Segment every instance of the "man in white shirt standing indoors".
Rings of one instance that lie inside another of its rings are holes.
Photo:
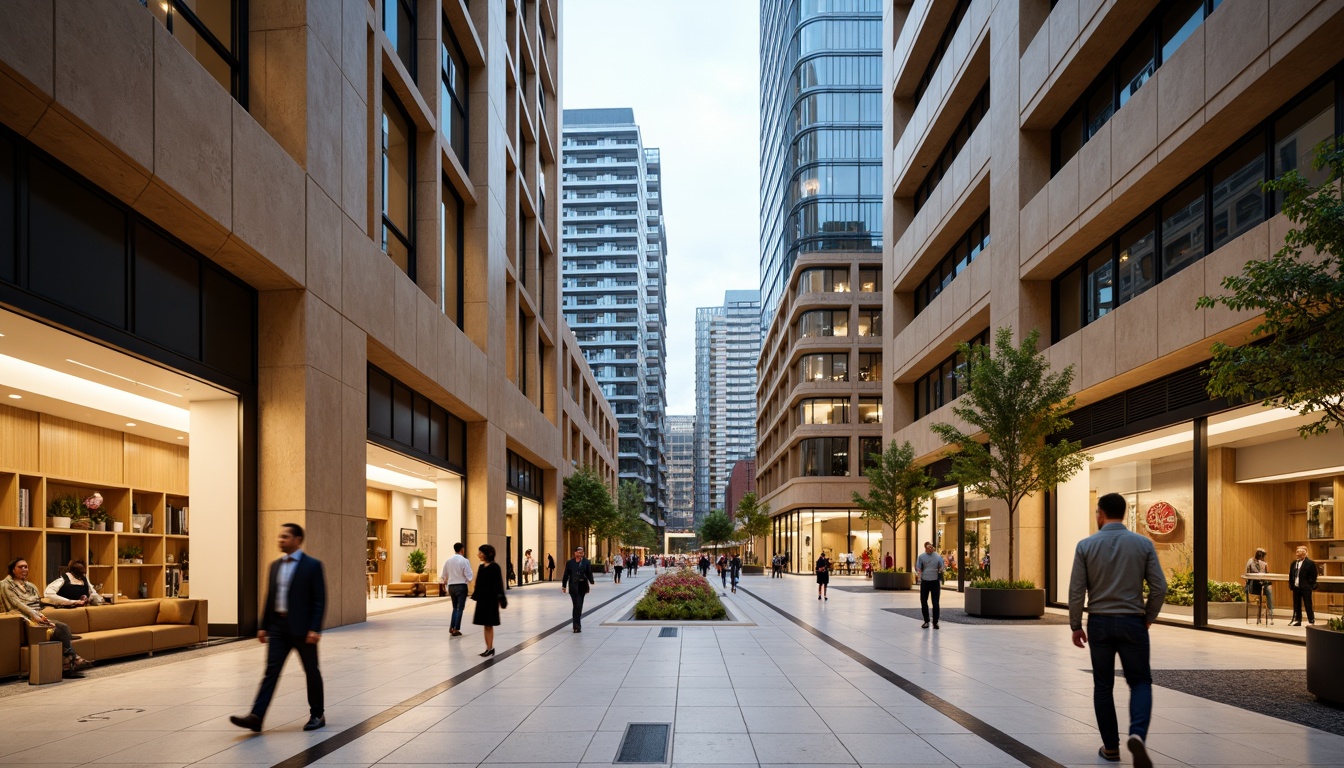
[[[453,545],[454,554],[445,561],[439,583],[446,586],[453,608],[450,623],[450,637],[462,636],[460,628],[466,603],[469,583],[473,577],[471,565],[468,559],[462,554],[465,548],[463,543],[459,542]]]

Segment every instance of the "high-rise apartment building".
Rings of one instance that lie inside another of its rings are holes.
[[[661,526],[668,505],[665,422],[666,238],[661,206],[658,149],[645,148],[631,108],[563,110],[562,216],[563,310],[603,391],[615,411],[619,426],[619,479],[639,481],[645,492],[645,516],[650,525]]]
[[[756,388],[756,363],[760,348],[760,292],[753,290],[726,290],[723,306],[697,308],[696,320],[696,518],[725,505],[725,492],[732,467],[737,460],[753,458],[755,454]]]
[[[35,580],[52,578],[72,556],[96,565],[105,592],[207,599],[211,635],[255,634],[260,593],[280,523],[297,522],[308,530],[303,548],[326,563],[328,626],[363,621],[370,588],[398,581],[414,549],[441,563],[455,541],[495,546],[502,564],[568,551],[560,518],[561,479],[580,461],[615,479],[616,423],[560,315],[558,181],[559,4],[551,0],[430,4],[393,0],[329,3],[157,0],[153,2],[33,3],[0,24],[0,330],[9,364],[0,373],[0,550],[29,560]],[[43,525],[48,502],[100,492],[108,530],[80,531]],[[145,564],[113,567],[119,549],[143,548]]]
[[[1325,176],[1311,166],[1316,146],[1339,135],[1344,124],[1344,10],[1332,2],[1267,3],[1190,0],[1128,3],[965,1],[887,4],[885,156],[886,305],[886,434],[931,462],[943,448],[928,426],[953,419],[949,408],[961,392],[959,342],[990,343],[997,329],[1010,328],[1017,342],[1035,330],[1054,370],[1074,369],[1071,437],[1093,457],[1080,475],[1023,504],[1014,519],[1016,573],[1046,588],[1049,600],[1064,602],[1075,543],[1090,533],[1096,496],[1117,491],[1130,502],[1129,526],[1153,540],[1164,571],[1194,573],[1194,625],[1217,624],[1219,606],[1203,599],[1208,580],[1238,582],[1249,554],[1262,546],[1277,571],[1304,545],[1312,558],[1329,557],[1332,535],[1308,522],[1344,495],[1344,439],[1339,430],[1304,441],[1295,429],[1305,418],[1293,412],[1209,399],[1203,374],[1214,342],[1243,343],[1259,318],[1248,313],[1195,307],[1199,296],[1222,293],[1221,280],[1280,249],[1291,224],[1261,183],[1295,168],[1317,183]],[[994,576],[1007,576],[1008,519],[1003,507],[947,486],[915,534],[971,565],[991,554]],[[1341,574],[1339,563],[1326,563],[1324,573]]]
[[[695,419],[693,415],[672,414],[667,416],[669,506],[666,527],[669,531],[686,531],[694,528]]]
[[[872,537],[851,506],[851,492],[867,489],[861,472],[867,456],[881,447],[882,296],[880,290],[882,255],[882,0],[850,0],[826,3],[761,2],[761,287],[763,338],[758,369],[757,492],[772,508],[777,526],[767,548],[787,555],[789,569],[807,571],[823,548],[832,555],[879,545],[880,531]],[[855,546],[854,530],[864,530],[864,546]]]

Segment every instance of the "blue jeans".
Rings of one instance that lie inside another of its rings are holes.
[[[1113,694],[1115,678],[1115,659],[1118,654],[1130,693],[1129,711],[1130,719],[1129,733],[1146,739],[1151,718],[1152,700],[1149,633],[1144,616],[1100,615],[1089,615],[1087,630],[1094,681],[1094,711],[1104,747],[1108,749],[1119,749],[1118,725]]]
[[[451,599],[453,608],[450,621],[450,629],[460,630],[467,598],[468,585],[464,584],[454,584],[448,586],[448,593]]]

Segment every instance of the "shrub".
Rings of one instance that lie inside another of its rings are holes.
[[[1034,581],[1025,579],[1010,580],[1008,579],[980,579],[970,583],[969,587],[980,589],[1032,590],[1037,588]]]
[[[874,573],[881,573],[888,574],[886,573],[902,574],[906,573],[907,569],[903,567],[896,567],[894,568],[880,568],[874,569]]]
[[[722,620],[727,618],[727,612],[718,595],[708,581],[690,569],[682,569],[678,571],[661,573],[650,585],[645,594],[635,606],[634,617],[639,620]]]
[[[1165,600],[1166,604],[1177,606],[1194,606],[1194,579],[1192,571],[1174,571],[1168,580],[1168,590]],[[1208,580],[1208,602],[1244,602],[1246,597],[1241,583]],[[1145,596],[1147,590],[1145,585]]]

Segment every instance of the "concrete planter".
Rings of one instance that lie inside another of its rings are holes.
[[[914,574],[909,572],[903,573],[886,573],[874,571],[873,576],[873,587],[878,590],[908,590],[912,588],[914,583]]]
[[[1306,666],[1308,691],[1320,700],[1336,705],[1344,705],[1344,632],[1338,632],[1314,626],[1306,626]]]
[[[1244,618],[1246,610],[1246,602],[1212,602],[1208,604],[1208,620],[1221,619]],[[1162,612],[1174,615],[1193,616],[1194,612],[1193,606],[1176,606],[1168,604],[1163,604]]]
[[[1031,618],[1043,616],[1045,612],[1046,595],[1044,589],[1017,590],[1013,589],[984,589],[969,587],[965,589],[965,610],[968,615],[993,618]]]

